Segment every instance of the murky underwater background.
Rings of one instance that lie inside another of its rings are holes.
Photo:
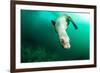
[[[27,10],[21,10],[21,62],[25,63],[28,62],[37,62],[58,61],[62,61],[67,60],[65,61],[72,60],[84,60],[89,59],[89,50],[90,44],[89,46],[90,37],[89,39],[90,33],[90,28],[89,13],[81,13],[67,12],[63,12],[45,11]],[[51,20],[55,20],[60,14],[66,14],[72,17],[72,18],[78,27],[78,30],[75,30],[72,24],[70,23],[67,30],[65,31],[67,31],[70,38],[71,47],[70,49],[66,49],[62,48],[62,47],[60,43],[59,38],[57,34],[54,29],[53,24],[52,26]]]

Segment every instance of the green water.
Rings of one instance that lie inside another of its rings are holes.
[[[25,10],[21,10],[21,62],[25,63],[28,62],[37,62],[54,61],[62,61],[67,60],[65,61],[72,60],[85,60],[89,59],[89,52],[90,44],[89,46],[90,41],[89,37],[90,31],[89,32],[90,28],[89,14],[87,13],[81,13],[65,12],[61,12],[47,11],[43,11]],[[70,38],[71,49],[66,49],[62,48],[61,44],[60,43],[59,38],[57,34],[54,29],[53,24],[52,26],[51,20],[55,20],[60,14],[66,14],[72,17],[72,18],[78,27],[78,30],[75,30],[72,24],[70,23],[67,30],[66,30]]]

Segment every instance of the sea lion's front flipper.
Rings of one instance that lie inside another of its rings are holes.
[[[79,29],[78,28],[74,21],[72,19],[70,20],[73,25],[75,29]]]
[[[52,23],[55,27],[55,21],[53,20],[51,20]]]
[[[51,20],[52,23],[55,30],[56,33],[55,24],[56,22],[53,20]]]

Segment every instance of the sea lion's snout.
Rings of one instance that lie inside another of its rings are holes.
[[[63,48],[65,48],[69,49],[71,47],[69,42],[65,42],[67,41],[65,39],[61,39],[61,43]]]

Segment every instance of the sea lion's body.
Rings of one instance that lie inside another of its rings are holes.
[[[60,40],[60,42],[64,49],[65,48],[70,48],[71,47],[70,42],[69,36],[68,35],[66,31],[66,30],[68,27],[68,26],[70,23],[71,22],[75,29],[78,29],[77,25],[76,25],[70,16],[66,15],[62,15],[58,17],[57,18],[54,22],[52,19],[52,24],[53,24],[58,35]]]
[[[56,32],[57,32],[61,43],[64,49],[65,48],[70,48],[70,40],[68,35],[66,31],[68,24],[66,21],[66,20],[68,17],[64,15],[61,15],[63,16],[59,16],[56,20],[55,22],[55,26]]]

